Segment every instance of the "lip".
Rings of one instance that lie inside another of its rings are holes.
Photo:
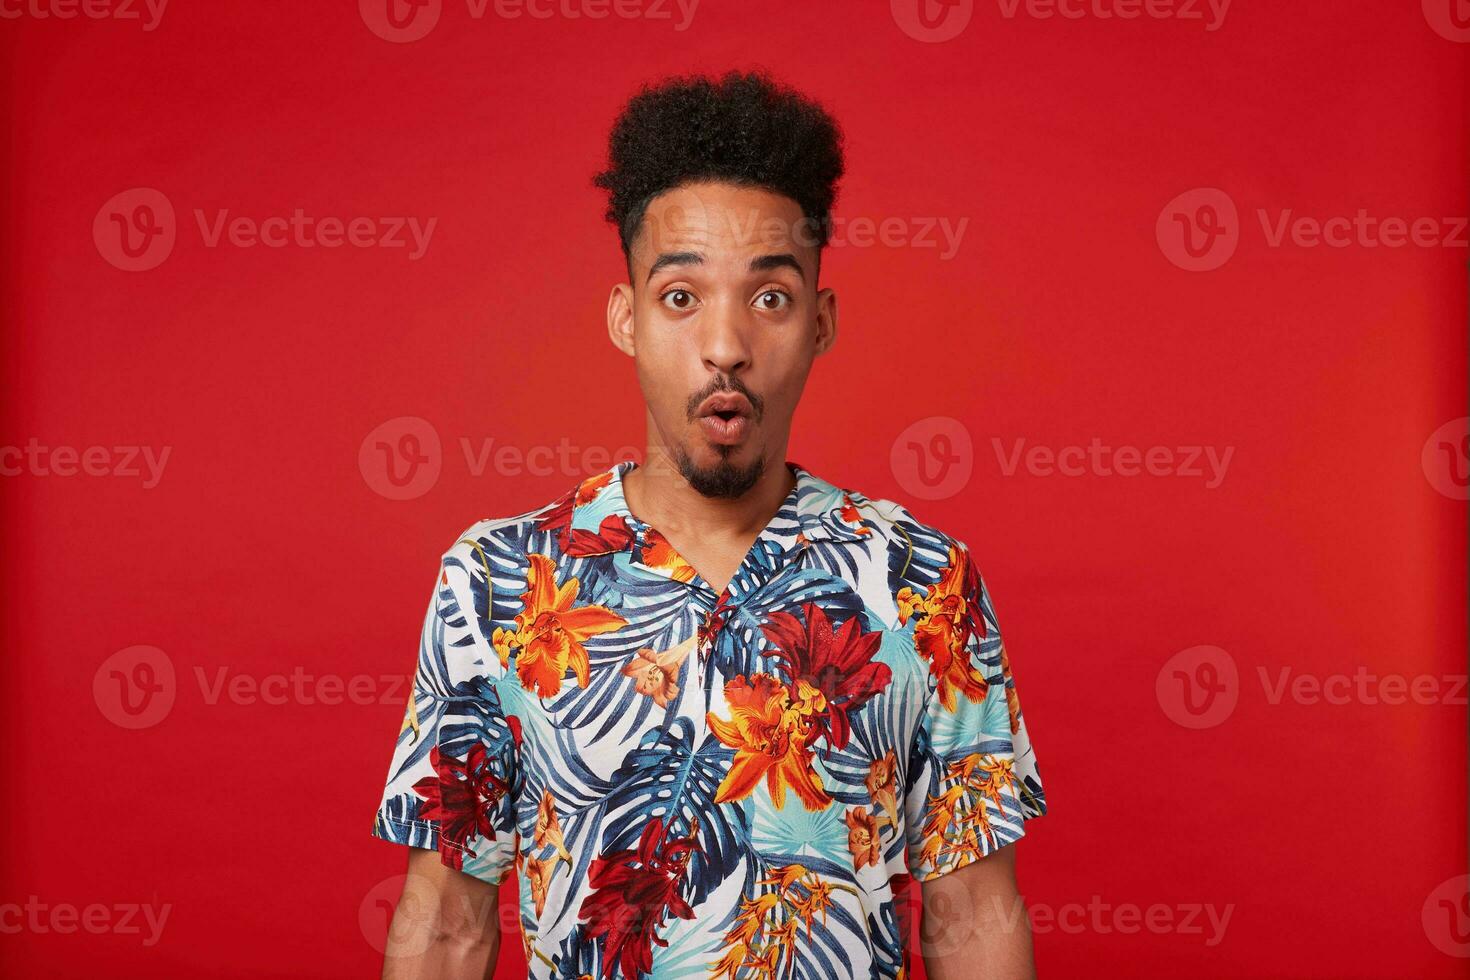
[[[737,393],[721,393],[710,396],[702,402],[697,412],[700,417],[710,416],[717,412],[736,412],[740,416],[748,418],[753,414],[751,404],[744,395]]]
[[[737,415],[727,420],[717,415],[704,415],[698,418],[698,422],[709,440],[714,443],[725,445],[736,445],[744,440],[750,428],[751,422],[748,416]]]

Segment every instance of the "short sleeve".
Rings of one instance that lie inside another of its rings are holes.
[[[386,781],[373,823],[372,835],[386,841],[438,851],[445,865],[497,884],[513,862],[516,850],[512,788],[516,779],[519,734],[503,712],[492,680],[500,665],[483,633],[475,602],[486,603],[485,571],[476,568],[477,548],[462,542],[444,556],[422,628],[413,682],[395,742]]]
[[[932,632],[922,649],[930,666],[931,689],[910,753],[905,805],[910,874],[920,882],[954,871],[1022,837],[1025,821],[1046,813],[1045,797],[1007,653],[988,590],[964,545],[952,551],[953,561],[936,592],[950,582],[954,598],[939,605],[943,613],[930,618]],[[948,649],[957,654],[944,661]]]

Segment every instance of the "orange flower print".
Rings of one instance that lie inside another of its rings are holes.
[[[1010,731],[1013,736],[1018,735],[1020,724],[1020,710],[1017,692],[1012,682],[1010,665],[1007,652],[1003,641],[1000,647],[999,656],[1003,679],[1006,683],[1005,693],[1009,718]]]
[[[770,675],[754,674],[748,681],[742,674],[725,684],[725,695],[732,717],[727,721],[710,712],[707,717],[711,730],[722,743],[737,750],[734,761],[716,792],[716,803],[736,801],[749,796],[764,777],[771,799],[777,809],[784,806],[786,787],[790,787],[808,810],[821,810],[832,802],[813,767],[808,746],[814,734],[816,717],[826,713],[827,704],[820,691],[800,679],[794,693]]]
[[[880,759],[876,760],[871,764],[869,773],[864,782],[865,787],[871,795],[874,802],[883,808],[884,818],[888,825],[897,828],[899,824],[896,795],[896,755],[891,749]]]
[[[840,508],[840,517],[843,522],[850,525],[855,525],[854,532],[859,535],[868,535],[872,534],[872,529],[862,524],[862,518],[849,493],[843,493],[842,504]]]
[[[762,880],[758,883],[776,885],[782,893],[786,892],[799,880],[807,875],[808,871],[803,865],[797,864],[781,865],[773,869],[770,877]]]
[[[541,848],[550,845],[556,850],[551,860],[553,864],[558,859],[564,860],[571,864],[571,856],[566,848],[556,813],[553,799],[549,791],[544,791],[539,805],[533,840],[536,847]]]
[[[921,850],[922,861],[935,867],[945,858],[953,857],[958,866],[980,857],[997,847],[989,806],[993,806],[997,814],[1004,814],[1007,790],[1013,795],[1020,791],[1012,758],[982,753],[973,753],[949,765],[945,774],[945,781],[954,783],[950,788],[928,800],[925,822],[921,831],[925,842]],[[983,837],[989,849],[982,849],[979,842]]]
[[[914,641],[918,653],[929,662],[930,670],[937,680],[936,691],[942,705],[949,711],[956,711],[958,694],[975,703],[982,702],[988,691],[988,683],[970,661],[969,646],[971,636],[985,636],[985,624],[973,596],[978,594],[978,573],[966,554],[952,544],[949,549],[949,562],[941,573],[939,580],[922,594],[905,585],[895,596],[901,624],[914,620]]]
[[[543,914],[548,888],[548,884],[557,859],[554,857],[548,860],[533,858],[528,859],[525,866],[532,893],[533,900],[538,918]]]
[[[526,589],[520,596],[525,609],[516,615],[514,631],[498,626],[492,635],[492,643],[505,667],[513,652],[516,657],[516,670],[523,687],[541,697],[552,697],[559,693],[568,668],[574,672],[579,687],[586,687],[589,680],[589,662],[583,643],[592,636],[617,630],[628,622],[604,606],[596,605],[574,606],[580,582],[571,576],[560,587],[556,586],[553,560],[545,554],[530,554]]]
[[[724,936],[725,951],[720,960],[711,964],[711,980],[782,980],[792,976],[796,958],[797,928],[804,925],[807,939],[811,939],[811,922],[819,915],[825,924],[827,911],[833,904],[831,896],[835,887],[852,893],[850,886],[830,884],[798,863],[773,867],[769,876],[757,882],[760,886],[775,885],[779,890],[758,893],[754,898],[741,898],[734,926]]]
[[[845,822],[849,828],[848,845],[855,862],[855,870],[860,870],[866,866],[877,866],[879,862],[879,838],[876,817],[859,807],[849,807],[845,817]]]
[[[649,528],[646,533],[641,560],[643,564],[666,571],[675,581],[688,582],[692,580],[696,573],[694,568],[677,552],[663,535],[655,529]]]
[[[635,689],[639,694],[652,698],[659,707],[665,708],[679,696],[680,688],[676,681],[683,664],[695,642],[695,638],[691,638],[666,651],[657,652],[649,648],[640,649],[633,660],[622,668],[621,674],[635,680]]]

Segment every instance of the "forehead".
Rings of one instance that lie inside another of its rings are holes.
[[[635,266],[648,267],[659,255],[674,252],[697,252],[703,254],[707,263],[717,264],[724,260],[738,262],[757,255],[790,252],[805,266],[816,259],[816,229],[804,216],[799,205],[793,199],[766,189],[723,183],[688,183],[660,194],[649,203],[631,250]]]

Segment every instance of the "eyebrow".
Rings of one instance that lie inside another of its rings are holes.
[[[749,268],[751,272],[767,271],[779,268],[791,268],[804,282],[804,273],[800,264],[792,253],[779,253],[760,256],[751,260]],[[700,253],[688,251],[661,254],[651,265],[646,282],[650,281],[654,275],[665,268],[684,265],[702,265],[705,259]]]

